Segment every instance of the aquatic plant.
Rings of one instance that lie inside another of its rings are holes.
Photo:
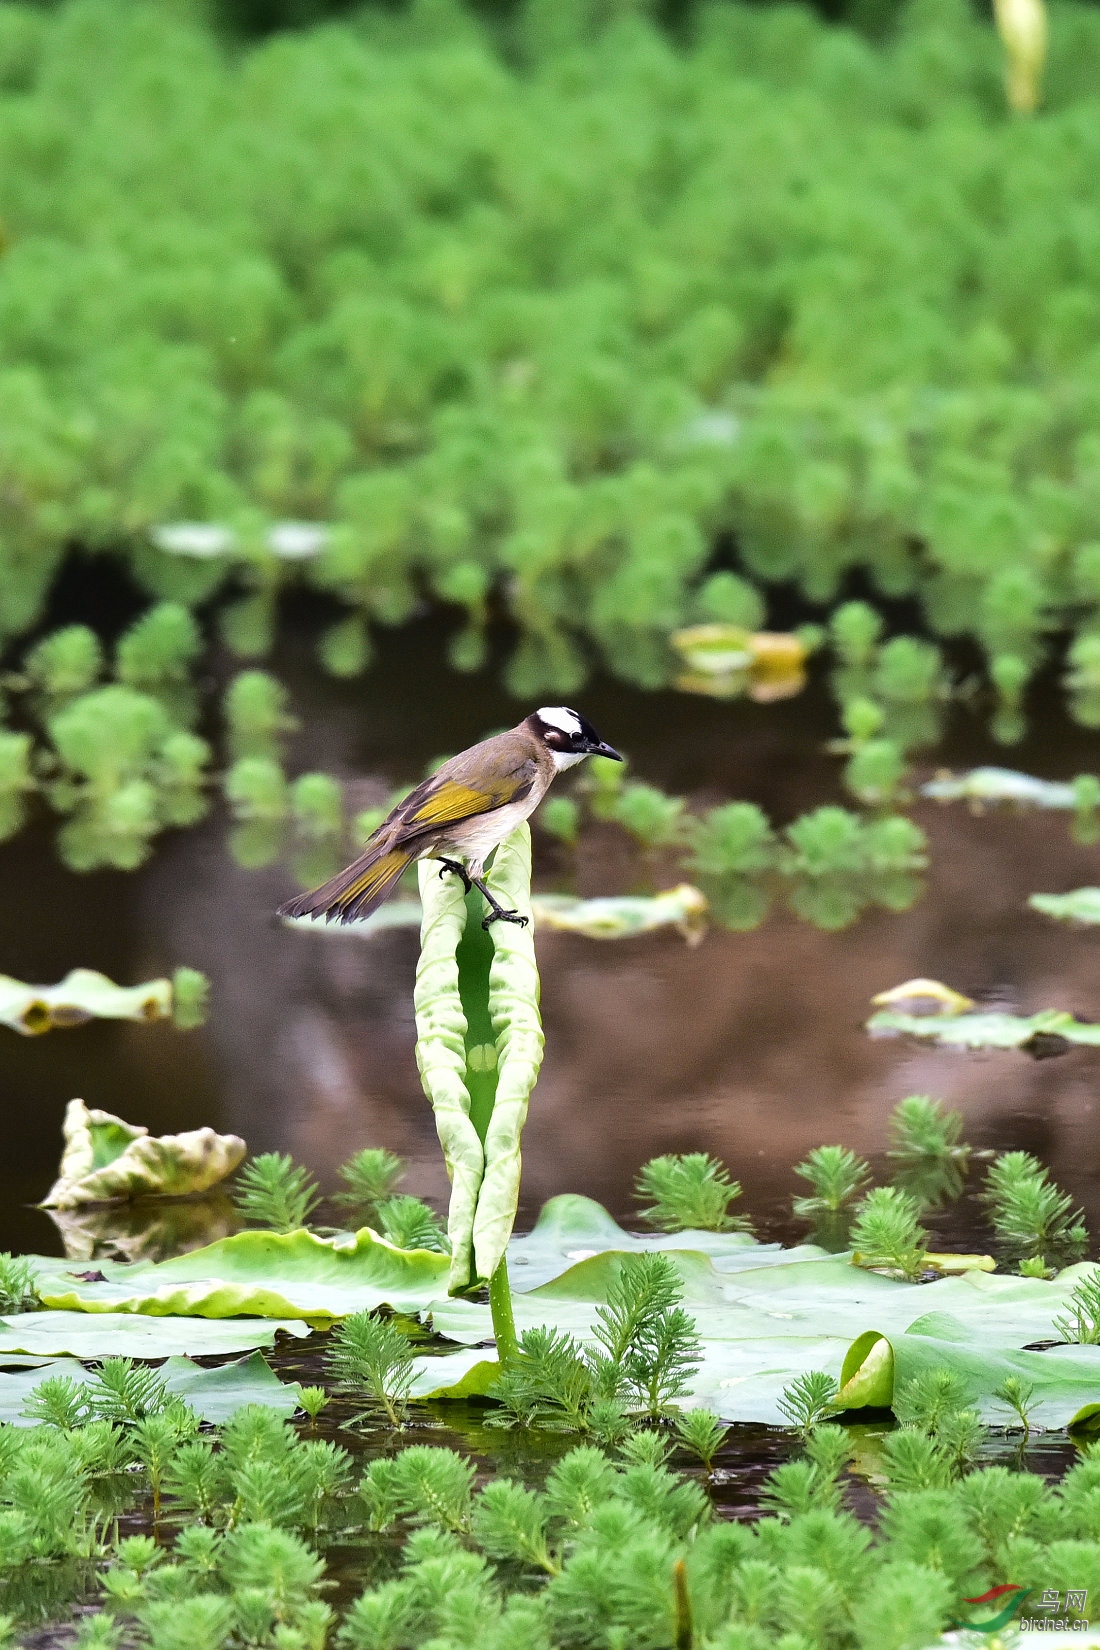
[[[351,1315],[336,1327],[326,1354],[326,1369],[340,1386],[355,1393],[358,1400],[381,1409],[392,1426],[402,1426],[414,1373],[410,1341],[391,1323],[369,1312],[359,1312]]]
[[[647,1162],[639,1172],[635,1184],[635,1197],[650,1200],[649,1206],[640,1211],[642,1220],[664,1232],[694,1229],[715,1231],[750,1230],[751,1224],[746,1217],[730,1214],[730,1206],[741,1194],[740,1183],[731,1179],[723,1165],[705,1153],[664,1154]]]
[[[884,1268],[911,1280],[917,1278],[926,1267],[927,1233],[919,1224],[919,1206],[916,1200],[892,1186],[874,1188],[866,1195],[857,1208],[850,1236],[854,1260],[859,1264],[874,1268]]]
[[[306,1169],[294,1163],[288,1154],[264,1153],[251,1158],[240,1173],[232,1194],[233,1200],[243,1217],[252,1224],[278,1232],[288,1232],[305,1227],[320,1200],[319,1189]]]
[[[1074,1208],[1071,1198],[1052,1183],[1047,1170],[1029,1153],[1015,1151],[999,1155],[990,1167],[980,1196],[989,1206],[990,1219],[998,1236],[1025,1251],[1042,1251],[1050,1247],[1079,1248],[1088,1240],[1082,1210]]]
[[[729,1436],[729,1428],[722,1425],[718,1416],[712,1411],[700,1407],[681,1412],[674,1419],[674,1429],[679,1446],[694,1454],[702,1463],[708,1475],[712,1474],[714,1461]]]
[[[399,1194],[384,1199],[374,1206],[379,1228],[390,1241],[402,1249],[426,1249],[444,1253],[450,1251],[447,1234],[435,1213],[426,1203],[416,1197]]]
[[[807,1439],[828,1416],[839,1388],[835,1377],[823,1371],[811,1371],[798,1377],[784,1389],[778,1407],[791,1426]]]
[[[369,1147],[361,1149],[338,1168],[337,1173],[347,1189],[334,1194],[333,1202],[339,1207],[347,1210],[354,1221],[367,1222],[377,1207],[391,1197],[396,1186],[406,1173],[406,1165],[400,1157],[385,1148]]]
[[[40,1304],[33,1267],[23,1258],[4,1251],[0,1255],[0,1315],[35,1310]]]
[[[812,1149],[804,1161],[795,1167],[794,1173],[808,1181],[812,1189],[810,1197],[796,1197],[793,1201],[793,1213],[804,1218],[813,1218],[842,1210],[855,1199],[870,1181],[871,1173],[867,1163],[847,1148],[840,1146],[820,1146]]]
[[[1064,1341],[1085,1344],[1100,1344],[1100,1281],[1094,1273],[1077,1281],[1070,1296],[1066,1315],[1054,1319],[1054,1327]]]
[[[995,1392],[994,1397],[1006,1407],[1017,1419],[1024,1434],[1030,1434],[1033,1424],[1031,1419],[1035,1389],[1033,1384],[1013,1375],[1008,1375]]]
[[[930,1096],[914,1095],[901,1100],[893,1109],[888,1124],[891,1140],[886,1156],[905,1164],[931,1159],[965,1159],[971,1149],[961,1141],[963,1117],[961,1112],[945,1110],[942,1102]]]

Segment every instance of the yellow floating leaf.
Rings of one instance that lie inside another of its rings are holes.
[[[874,1006],[914,1016],[951,1017],[967,1013],[975,1007],[973,1001],[939,981],[918,977],[876,995],[871,999]]]

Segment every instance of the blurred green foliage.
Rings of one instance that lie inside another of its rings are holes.
[[[299,579],[336,594],[348,612],[321,640],[322,663],[341,676],[366,668],[372,624],[401,622],[425,590],[463,612],[452,661],[476,669],[491,601],[501,601],[521,631],[507,679],[520,697],[576,691],[596,657],[643,686],[669,678],[668,630],[715,614],[758,615],[761,585],[793,580],[810,600],[831,603],[854,568],[883,596],[916,597],[934,634],[975,636],[988,658],[1000,737],[1021,733],[1026,687],[1058,625],[1074,629],[1068,686],[1073,711],[1096,720],[1100,610],[1100,213],[1100,129],[1095,106],[1100,17],[1091,6],[1055,8],[1046,112],[1030,122],[1005,116],[997,38],[960,0],[913,0],[882,45],[795,7],[704,3],[664,32],[642,6],[528,3],[478,14],[444,0],[381,8],[231,50],[200,7],[164,0],[72,0],[56,7],[0,7],[0,467],[0,634],[33,625],[67,545],[122,555],[150,596],[188,608],[223,591],[222,635],[246,659],[267,653],[280,589]],[[930,643],[873,636],[873,696],[904,722],[932,696],[942,668]],[[120,681],[163,702],[185,690],[194,640],[177,614],[175,632],[137,637],[118,664]],[[895,751],[863,750],[852,788],[885,799],[901,778]],[[69,633],[64,672],[78,687],[95,665],[89,637]],[[308,20],[311,9],[273,7],[245,24]],[[327,524],[328,535],[276,532],[291,522]],[[732,545],[737,575],[713,552]]]

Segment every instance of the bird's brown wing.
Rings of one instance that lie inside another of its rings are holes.
[[[517,760],[516,752],[502,752],[496,760],[484,761],[482,746],[476,765],[479,777],[476,784],[462,774],[472,752],[453,759],[401,801],[370,838],[363,853],[353,863],[320,887],[283,904],[278,915],[295,917],[310,916],[344,922],[366,917],[388,898],[405,868],[421,855],[430,843],[442,839],[454,827],[529,795],[539,769],[530,756]]]
[[[536,762],[529,756],[517,761],[515,755],[506,755],[496,766],[479,761],[477,782],[460,771],[467,765],[464,757],[457,758],[447,764],[439,772],[418,786],[395,808],[376,834],[379,841],[393,847],[441,831],[529,796],[538,771]]]

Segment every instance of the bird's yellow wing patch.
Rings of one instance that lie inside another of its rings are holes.
[[[407,823],[425,826],[453,823],[490,810],[508,799],[502,787],[484,789],[463,785],[455,781],[445,781],[436,788],[410,813],[405,816]]]

